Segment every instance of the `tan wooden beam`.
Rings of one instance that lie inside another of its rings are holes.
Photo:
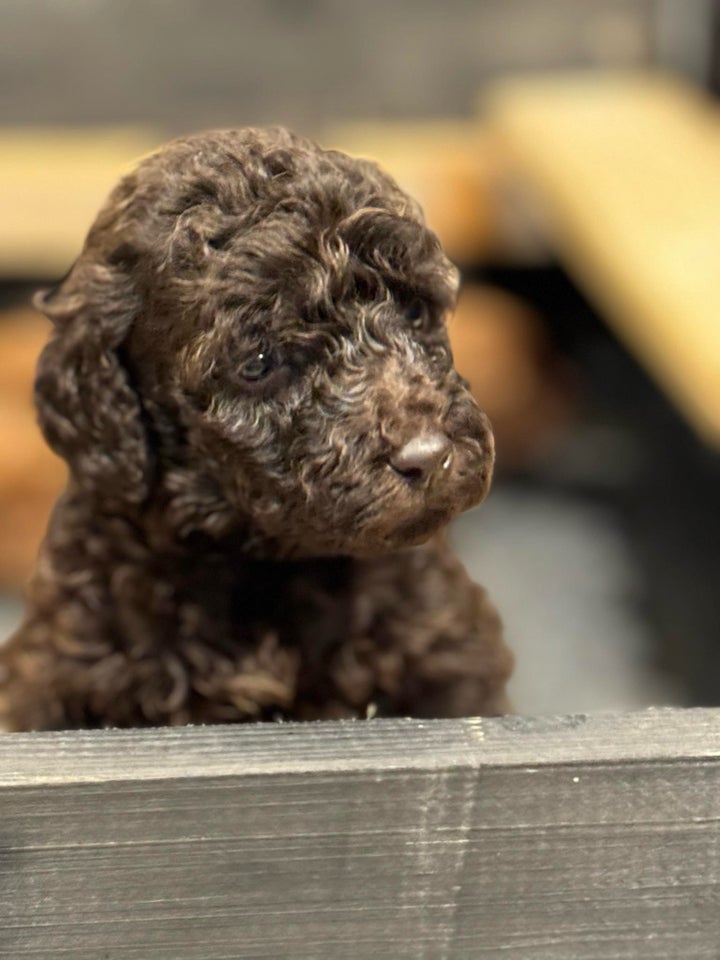
[[[120,174],[126,171],[136,159],[158,145],[162,137],[143,129],[107,127],[82,129],[4,128],[0,134],[0,275],[16,279],[54,276],[64,273],[79,251],[90,223]]]
[[[699,91],[681,80],[661,75],[590,73],[504,81],[482,98],[484,114],[494,132],[508,171],[540,202],[554,244],[564,262],[629,347],[663,387],[706,442],[720,447],[720,109]]]

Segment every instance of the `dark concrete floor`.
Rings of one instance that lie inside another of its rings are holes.
[[[453,542],[473,579],[487,587],[501,614],[508,643],[516,655],[516,670],[509,690],[516,710],[527,715],[630,709],[676,702],[679,695],[672,682],[655,666],[653,638],[641,611],[639,577],[623,535],[611,511],[584,501],[558,497],[542,491],[499,486],[481,507],[459,519],[454,525]]]

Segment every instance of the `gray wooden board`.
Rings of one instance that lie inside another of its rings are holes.
[[[418,960],[654,958],[720,958],[720,711],[657,710],[635,715],[528,720],[397,721],[0,735],[0,957],[46,960]]]

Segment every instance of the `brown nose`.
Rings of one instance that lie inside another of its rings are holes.
[[[392,453],[389,459],[392,466],[397,472],[410,480],[421,480],[426,477],[442,463],[449,460],[451,447],[450,439],[444,434],[440,433],[431,433],[416,436]]]

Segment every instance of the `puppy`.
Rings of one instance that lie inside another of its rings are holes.
[[[483,500],[490,484],[494,448],[489,424],[453,367],[444,321],[456,298],[457,275],[415,204],[375,165],[326,150],[283,129],[205,133],[176,141],[145,160],[116,187],[91,229],[79,258],[59,287],[35,299],[55,330],[39,361],[35,397],[44,436],[69,465],[70,484],[55,509],[30,590],[26,620],[0,653],[0,719],[8,729],[405,715],[436,717],[501,713],[511,661],[493,608],[449,550],[443,532],[451,517]]]

